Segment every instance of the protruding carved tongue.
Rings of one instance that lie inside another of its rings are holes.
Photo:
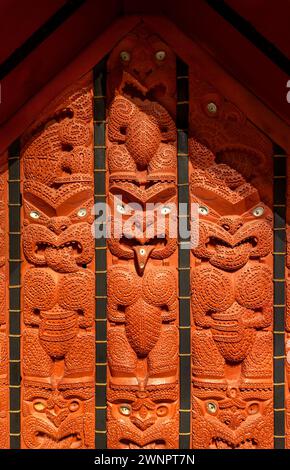
[[[140,246],[135,246],[133,247],[135,254],[137,265],[138,271],[140,275],[142,275],[150,255],[154,247],[155,246],[146,246],[138,245]]]

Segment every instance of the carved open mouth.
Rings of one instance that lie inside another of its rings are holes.
[[[58,251],[62,250],[63,254],[65,252],[74,256],[78,256],[82,253],[83,249],[82,245],[80,242],[76,241],[69,241],[57,246],[52,243],[46,242],[40,242],[36,244],[35,254],[40,255],[44,255],[44,254],[47,250],[49,251],[54,250]]]
[[[246,246],[249,247],[254,248],[256,247],[258,243],[258,239],[256,237],[252,236],[246,238],[240,241],[233,245],[225,241],[224,240],[214,236],[210,236],[206,242],[206,247],[208,250],[215,251],[219,249],[219,248],[224,249],[235,250],[235,248]]]
[[[53,449],[62,448],[80,448],[82,445],[82,439],[80,433],[72,433],[65,436],[56,436],[40,431],[35,432],[35,436],[40,443],[42,448],[49,448]]]
[[[166,92],[166,88],[163,84],[158,84],[153,87],[149,90],[147,91],[143,90],[135,84],[127,82],[124,86],[123,88],[123,92],[126,97],[131,98],[137,98],[143,101],[147,100],[154,101],[161,98],[161,97],[165,96]]]
[[[164,449],[166,448],[166,444],[164,440],[156,440],[148,443],[142,446],[137,443],[136,442],[125,439],[120,440],[120,442],[122,444],[122,448],[133,449]]]
[[[257,448],[257,442],[252,438],[245,439],[240,442],[237,444],[235,444],[223,438],[219,437],[214,437],[211,441],[209,447],[209,448],[214,449],[253,449]]]

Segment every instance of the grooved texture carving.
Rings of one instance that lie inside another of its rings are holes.
[[[7,286],[9,282],[8,267],[8,259],[7,255],[8,251],[7,229],[8,225],[7,202],[7,179],[6,168],[1,168],[0,181],[0,448],[9,448],[9,357],[8,353],[9,349],[9,335],[8,308],[8,303]],[[2,161],[1,165],[7,165],[7,159],[6,155],[2,155]]]
[[[189,145],[191,202],[199,204],[199,244],[192,249],[191,270],[192,352],[192,448],[271,448],[273,444],[273,425],[272,330],[273,301],[272,286],[272,224],[271,163],[272,145],[246,118],[233,104],[226,101],[209,85],[197,75],[196,70],[190,69],[190,131]]]
[[[115,220],[119,233],[114,229],[108,242],[108,411],[108,448],[178,448],[178,313],[177,238],[169,236],[169,223],[168,204],[177,201],[176,185],[177,177],[175,111],[176,107],[175,88],[175,57],[171,50],[155,35],[143,27],[138,27],[115,47],[108,60],[107,147],[107,163],[108,167],[107,188],[108,201],[113,213],[113,196],[120,196],[115,208],[122,214],[122,222]],[[135,216],[133,237],[128,238],[130,210],[130,203],[140,204]],[[159,207],[148,211],[145,219],[145,203],[159,203]],[[165,215],[157,228],[156,220],[161,210]],[[176,223],[176,216],[170,215]]]
[[[61,449],[94,447],[94,369],[95,365],[94,304],[94,275],[93,271],[94,241],[91,233],[93,196],[92,92],[91,87],[92,79],[89,75],[56,101],[25,136],[22,143],[23,185],[23,207],[22,330],[22,362],[21,366],[22,382],[22,447],[27,448],[46,448]]]

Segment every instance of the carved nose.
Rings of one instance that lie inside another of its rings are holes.
[[[48,228],[52,231],[58,235],[63,231],[66,230],[70,223],[69,218],[65,217],[54,217],[52,218],[51,218],[48,224]]]
[[[220,219],[219,224],[222,228],[232,234],[236,233],[243,225],[243,221],[241,217],[237,216],[232,216],[230,217],[224,217]]]
[[[135,76],[141,79],[144,79],[148,77],[152,72],[152,67],[144,67],[141,69],[133,68],[133,72]]]

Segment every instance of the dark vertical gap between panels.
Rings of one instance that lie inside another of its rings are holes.
[[[276,147],[274,157],[273,203],[274,211],[274,249],[273,253],[274,273],[274,371],[274,448],[281,449],[285,448],[285,373],[284,369],[285,357],[285,307],[286,303],[285,292],[285,269],[286,247],[286,156],[282,150]]]
[[[107,278],[106,239],[104,235],[102,238],[95,237],[95,309],[96,331],[96,373],[95,396],[95,417],[96,421],[95,430],[95,447],[104,449],[107,445],[106,432],[106,401],[107,347],[106,313],[107,305]],[[106,60],[104,59],[93,70],[94,95],[94,197],[95,203],[103,203],[103,213],[98,213],[101,217],[95,219],[96,229],[101,230],[105,227],[106,179],[106,103],[105,99],[106,83]]]
[[[8,154],[8,158],[9,178],[8,182],[9,194],[8,204],[9,210],[9,304],[9,376],[10,401],[10,449],[20,449],[20,386],[21,382],[20,369],[20,314],[21,310],[20,301],[21,275],[20,230],[21,232],[20,221],[21,200],[20,187],[20,142],[16,141],[9,147]]]
[[[188,123],[189,103],[188,80],[188,66],[177,57],[177,114],[176,118],[177,132],[177,151],[178,173],[179,231],[179,258],[178,264],[179,276],[179,338],[180,344],[179,348],[180,364],[180,416],[179,445],[180,449],[186,449],[190,448],[191,423],[191,355],[190,332],[190,237],[185,239],[181,237],[181,229],[185,228],[190,231],[189,215],[188,151]]]

